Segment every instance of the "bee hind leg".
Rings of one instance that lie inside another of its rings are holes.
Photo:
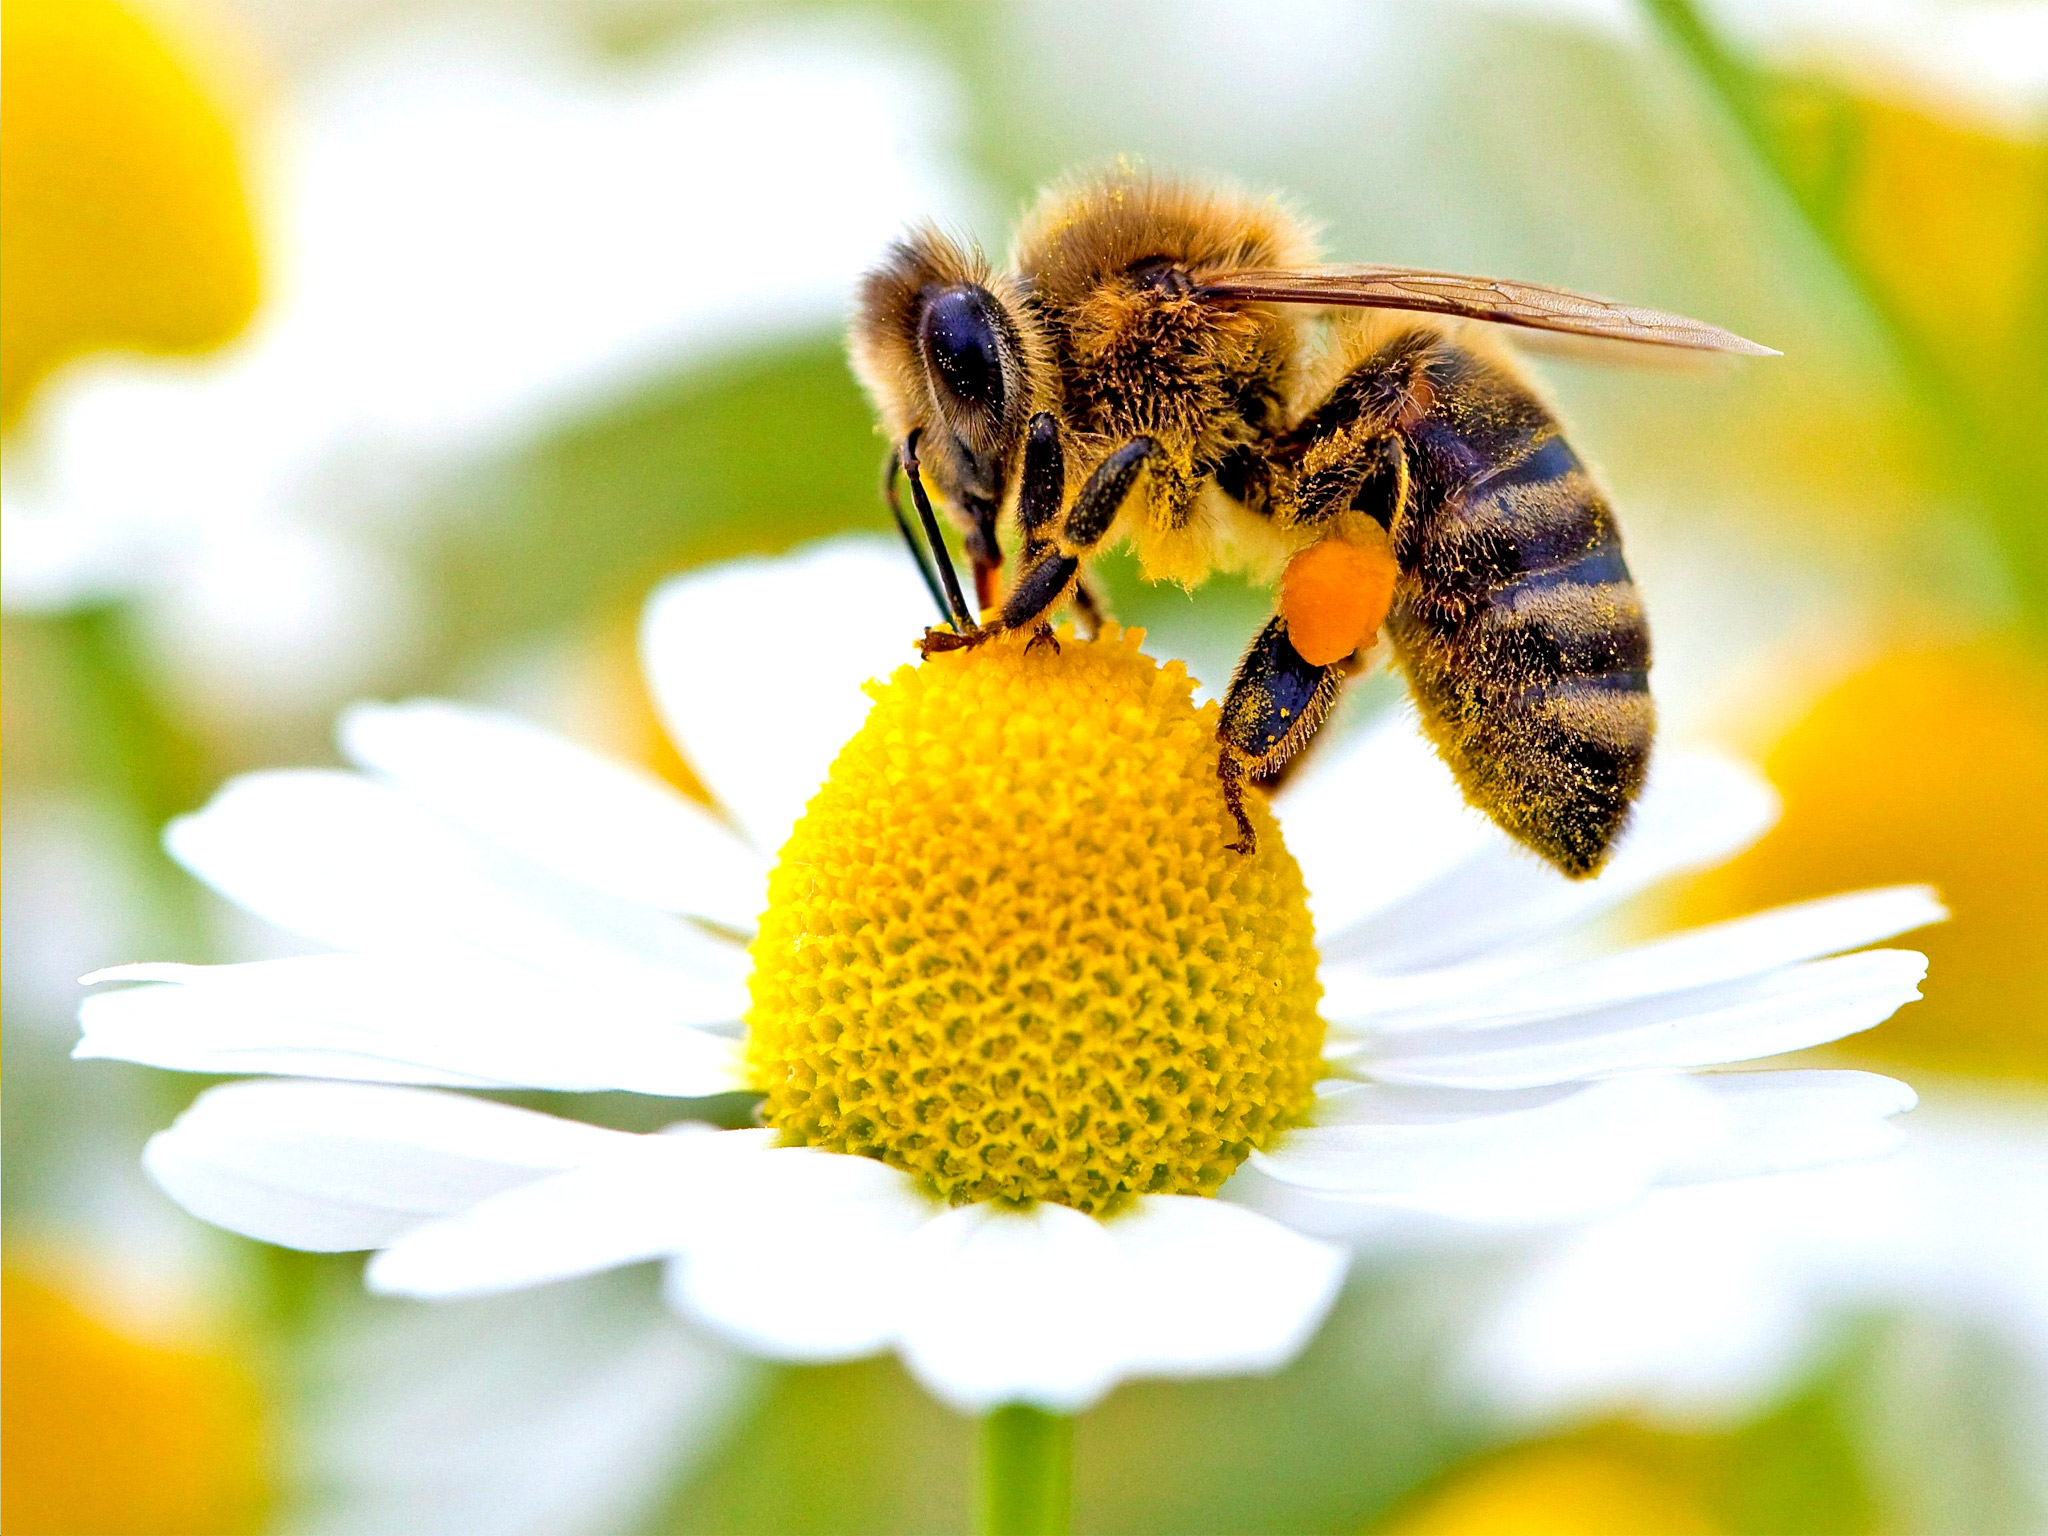
[[[1338,696],[1346,672],[1342,664],[1317,665],[1302,658],[1288,638],[1286,620],[1276,615],[1259,633],[1240,662],[1224,700],[1218,730],[1218,774],[1225,802],[1239,828],[1239,841],[1230,845],[1234,851],[1248,855],[1257,849],[1256,833],[1244,807],[1245,782],[1265,783],[1277,778],[1287,763],[1309,744]]]

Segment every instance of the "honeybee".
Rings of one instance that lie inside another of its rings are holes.
[[[1643,783],[1654,731],[1648,627],[1607,498],[1497,328],[1716,352],[1774,355],[1710,324],[1532,284],[1396,267],[1321,265],[1306,227],[1278,201],[1120,170],[1049,190],[1021,224],[1008,272],[929,226],[911,231],[862,282],[850,335],[851,358],[890,439],[883,494],[951,627],[926,631],[926,655],[1023,629],[1052,644],[1051,614],[1070,603],[1086,628],[1102,612],[1085,573],[1092,554],[1128,542],[1148,577],[1192,584],[1218,568],[1277,581],[1276,611],[1245,652],[1221,707],[1217,776],[1247,853],[1256,837],[1243,805],[1247,783],[1273,784],[1314,736],[1343,685],[1384,630],[1430,735],[1472,804],[1570,877],[1590,876],[1607,858]],[[970,610],[940,536],[940,511],[958,526],[974,573],[976,606]],[[931,564],[895,499],[899,473],[907,479]],[[1019,540],[1011,577],[1003,583],[1003,529]]]

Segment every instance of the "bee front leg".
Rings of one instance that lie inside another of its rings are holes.
[[[1036,571],[1049,549],[1048,530],[1058,515],[1064,492],[1064,461],[1056,421],[1049,413],[1039,412],[1027,423],[1019,497],[1019,524],[1024,543],[1018,560],[1029,571]],[[1005,627],[1000,619],[994,625],[973,629],[928,629],[919,647],[923,656],[970,648],[986,642]],[[977,596],[985,608],[993,592],[992,573],[985,587],[982,568],[976,563]]]
[[[896,481],[901,469],[899,448],[891,447],[885,456],[881,484],[883,501],[897,527],[912,561],[943,622],[948,617],[948,609],[937,577],[924,550],[905,515],[896,492]]]
[[[979,627],[969,611],[921,474],[920,462],[916,452],[920,432],[914,429],[906,438],[898,456],[903,471],[909,481],[914,505],[943,589],[946,608],[950,613],[956,637],[964,640],[978,632]]]
[[[1081,489],[1057,536],[1025,571],[1007,597],[997,619],[977,636],[928,630],[924,643],[926,655],[981,643],[991,634],[1034,628],[1033,644],[1056,644],[1044,619],[1069,589],[1086,554],[1103,540],[1132,490],[1141,467],[1158,448],[1151,438],[1138,437],[1125,444],[1098,466]],[[1049,518],[1042,500],[1033,507],[1042,528]],[[1038,437],[1025,448],[1027,486],[1031,475],[1031,451]]]
[[[1240,837],[1231,849],[1248,855],[1256,850],[1257,836],[1244,807],[1245,783],[1270,780],[1309,743],[1338,696],[1345,671],[1341,664],[1317,665],[1303,659],[1288,638],[1286,620],[1276,615],[1259,633],[1240,662],[1224,700],[1218,730],[1219,747],[1218,774],[1226,804],[1238,826]]]

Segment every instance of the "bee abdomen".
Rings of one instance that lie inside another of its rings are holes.
[[[1514,835],[1572,875],[1590,874],[1604,861],[1642,784],[1655,724],[1646,678],[1651,653],[1646,618],[1606,502],[1565,441],[1552,435],[1516,462],[1433,507],[1419,507],[1402,541],[1411,578],[1394,630],[1426,721],[1469,796]]]
[[[1515,583],[1565,580],[1572,567],[1584,567],[1577,580],[1627,579],[1605,502],[1563,439],[1553,436],[1511,466],[1484,477],[1432,508],[1426,507],[1401,530],[1401,562],[1416,578],[1431,604],[1449,624]]]

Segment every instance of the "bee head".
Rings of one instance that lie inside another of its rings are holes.
[[[900,441],[913,429],[960,460],[960,477],[979,492],[997,494],[1032,413],[1049,407],[1051,358],[1040,327],[1015,281],[993,273],[979,252],[965,248],[928,226],[899,241],[861,283],[849,344],[855,371],[876,403],[892,440]]]

